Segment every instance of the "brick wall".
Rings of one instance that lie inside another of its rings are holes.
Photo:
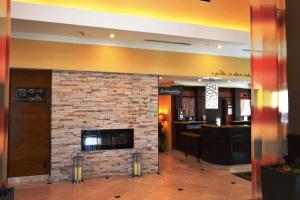
[[[52,127],[51,140],[52,144],[51,153],[51,176],[53,180],[70,180],[71,176],[72,156],[81,151],[81,129],[105,129],[134,128],[135,132],[134,141],[135,149],[117,150],[107,150],[83,153],[85,157],[84,174],[85,178],[92,177],[102,177],[108,175],[118,175],[131,174],[131,154],[137,150],[143,150],[143,171],[146,173],[157,172],[158,168],[158,129],[157,125],[158,101],[158,77],[153,75],[122,74],[114,73],[80,72],[72,71],[53,71],[52,86]]]

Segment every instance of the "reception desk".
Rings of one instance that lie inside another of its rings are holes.
[[[232,124],[235,125],[251,125],[251,121],[245,121],[241,120],[239,121],[233,121]]]
[[[207,162],[214,164],[223,165],[227,165],[246,164],[251,163],[251,126],[245,125],[224,125],[220,126],[212,125],[202,125],[201,136],[201,147],[202,159]]]
[[[202,125],[208,123],[205,121],[176,121],[172,123],[174,124],[173,125],[172,129],[173,133],[173,140],[175,149],[185,152],[186,152],[186,147],[184,137],[182,134],[187,132],[190,133],[195,133],[200,135],[201,133],[201,127]]]

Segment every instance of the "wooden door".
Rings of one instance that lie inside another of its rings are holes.
[[[222,120],[222,124],[227,125],[231,125],[233,121],[233,110],[232,99],[226,98],[225,99],[223,98],[221,102],[221,107],[222,105],[221,109],[222,117],[221,122]]]
[[[51,119],[51,80],[52,75],[50,70],[36,70],[12,69],[10,73],[10,110],[8,160],[8,177],[15,177],[39,175],[49,174],[50,170]]]

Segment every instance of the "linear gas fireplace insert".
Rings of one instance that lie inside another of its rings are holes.
[[[126,149],[133,148],[134,146],[134,129],[103,129],[99,130],[82,130],[81,133],[81,147],[82,151],[90,151],[101,150],[122,149]]]

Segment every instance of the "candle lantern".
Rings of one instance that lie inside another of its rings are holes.
[[[134,153],[133,156],[133,171],[132,176],[135,177],[141,177],[142,173],[142,153]]]
[[[73,176],[72,180],[73,184],[81,184],[83,181],[83,157],[78,154],[77,155],[73,157]]]

